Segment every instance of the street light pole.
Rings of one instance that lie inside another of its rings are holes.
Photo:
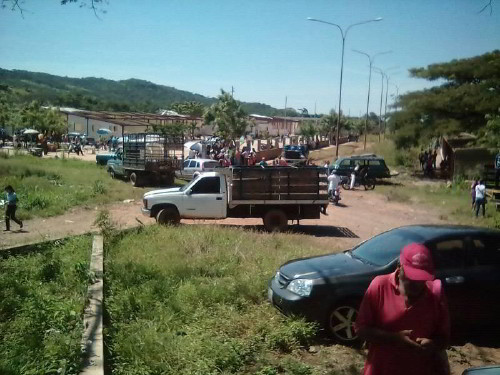
[[[353,49],[353,51],[361,54],[366,56],[369,60],[369,83],[368,87],[367,104],[365,120],[364,135],[364,150],[366,150],[367,136],[367,126],[369,110],[370,93],[371,83],[371,78],[372,66],[376,56],[377,56],[390,53],[393,51],[386,51],[377,53],[372,56],[362,51],[357,50]]]
[[[337,27],[341,33],[342,41],[341,67],[340,76],[339,101],[338,117],[337,121],[336,138],[336,158],[338,158],[339,148],[340,123],[341,117],[341,106],[342,94],[343,72],[344,56],[345,44],[345,40],[349,29],[355,26],[367,23],[381,21],[382,19],[381,17],[374,19],[363,21],[349,25],[345,30],[345,31],[337,24],[321,20],[309,17],[306,20],[323,23],[333,26]]]
[[[384,82],[384,78],[388,75],[385,73],[389,70],[399,68],[399,66],[396,66],[388,68],[384,71],[382,69],[374,67],[374,70],[378,71],[381,75],[381,92],[380,101],[379,122],[379,143],[381,142],[381,138],[382,124],[381,125],[382,119],[382,108],[383,100]],[[384,118],[384,130],[385,128],[385,116]],[[386,99],[387,97],[387,90],[386,92]],[[388,88],[387,86],[386,91]]]

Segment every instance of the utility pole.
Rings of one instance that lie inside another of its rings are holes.
[[[234,94],[234,88],[235,87],[231,86],[231,95],[233,98]]]

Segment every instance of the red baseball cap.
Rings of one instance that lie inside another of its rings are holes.
[[[429,281],[434,280],[434,266],[430,251],[427,247],[422,244],[416,243],[412,243],[405,246],[401,252],[400,257],[400,262],[404,269],[404,274],[409,280],[418,281]]]

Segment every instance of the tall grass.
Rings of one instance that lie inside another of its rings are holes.
[[[49,245],[40,245],[32,254],[15,256],[0,261],[0,374],[78,374],[80,366],[80,346],[82,331],[82,317],[84,306],[91,245],[91,238],[86,236],[72,239],[66,242]]]
[[[30,156],[17,156],[2,159],[0,166],[0,186],[2,190],[7,185],[12,185],[16,191],[19,201],[18,208],[18,216],[24,220],[36,216],[47,217],[62,214],[72,207],[87,204],[100,205],[129,198],[140,199],[145,190],[134,188],[125,182],[109,178],[104,168],[99,167],[92,163],[83,161],[68,159],[57,160],[53,159],[42,159]]]
[[[239,229],[210,226],[192,226],[170,227],[150,226],[137,233],[124,236],[106,246],[106,293],[107,325],[105,341],[110,351],[113,374],[257,374],[277,373],[304,374],[315,373],[314,366],[297,361],[297,350],[308,343],[315,335],[316,327],[299,319],[285,319],[266,301],[267,283],[280,264],[292,258],[328,252],[332,249],[313,248],[304,236],[280,234],[260,234]]]

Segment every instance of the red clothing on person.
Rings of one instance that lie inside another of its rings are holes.
[[[439,280],[426,282],[427,288],[422,296],[410,307],[406,307],[404,296],[400,294],[396,272],[388,275],[377,276],[371,283],[364,296],[355,325],[356,331],[363,327],[370,327],[392,332],[397,332],[405,330],[412,330],[411,338],[415,340],[419,338],[432,338],[437,336],[449,338],[450,332],[448,308],[444,293],[433,291],[433,283],[440,283]],[[388,344],[369,343],[369,350],[364,369],[364,375],[396,375],[400,374],[409,375],[432,375],[436,364],[435,357],[417,349]]]

